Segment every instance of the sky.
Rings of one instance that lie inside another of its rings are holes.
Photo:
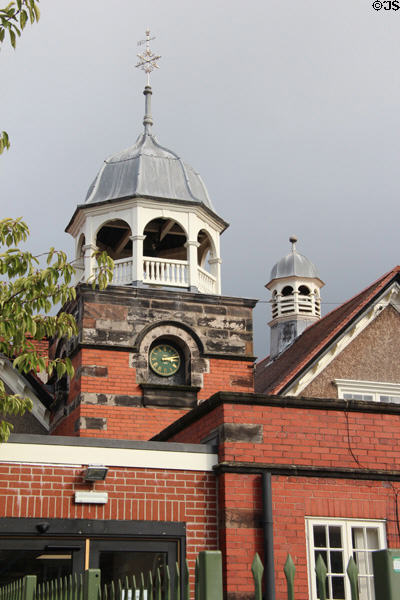
[[[399,234],[400,158],[400,10],[374,10],[371,0],[299,0],[294,1],[270,0],[148,0],[141,2],[130,0],[40,0],[42,18],[37,25],[27,26],[14,51],[4,43],[0,53],[0,127],[9,133],[13,147],[0,157],[0,204],[2,217],[23,217],[31,229],[30,248],[39,253],[54,245],[72,254],[72,239],[63,231],[78,204],[83,203],[90,184],[105,158],[133,144],[142,129],[145,75],[136,68],[137,41],[144,38],[147,27],[156,38],[151,49],[162,56],[159,69],[152,75],[154,132],[160,143],[176,152],[202,175],[217,213],[231,224],[222,237],[222,291],[226,295],[261,299],[255,310],[255,354],[261,359],[268,351],[269,292],[265,288],[273,264],[290,251],[289,235],[298,236],[297,250],[316,264],[325,286],[321,291],[323,313],[327,313],[400,262]]]

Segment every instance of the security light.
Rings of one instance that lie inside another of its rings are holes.
[[[103,481],[106,479],[108,468],[102,465],[88,465],[87,469],[84,472],[84,481],[88,482]]]

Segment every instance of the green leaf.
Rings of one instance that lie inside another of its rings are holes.
[[[38,6],[36,2],[33,4],[33,8],[35,15],[36,21],[39,21],[40,17],[40,11]]]
[[[28,15],[25,10],[22,10],[20,14],[20,22],[21,30],[23,30],[26,24],[28,19]]]
[[[15,32],[11,29],[9,29],[9,31],[10,41],[13,48],[15,49],[16,45],[16,37]]]

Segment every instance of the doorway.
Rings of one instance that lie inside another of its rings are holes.
[[[147,577],[150,571],[154,577],[158,568],[168,565],[173,579],[175,562],[179,564],[184,560],[185,546],[185,523],[173,523],[133,521],[101,521],[49,519],[49,520],[4,518],[0,520],[0,587],[29,574],[36,575],[39,583],[81,572],[88,568],[100,568],[102,584],[108,584],[115,580],[134,575],[138,579],[142,571]]]

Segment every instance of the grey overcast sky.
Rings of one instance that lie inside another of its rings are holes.
[[[299,239],[298,249],[315,263],[326,286],[322,289],[323,311],[327,312],[400,262],[399,236],[400,90],[400,10],[374,10],[371,0],[201,0],[108,0],[42,0],[40,24],[27,27],[14,52],[6,45],[0,53],[0,128],[9,131],[13,148],[0,158],[0,200],[2,216],[23,216],[31,228],[31,246],[36,253],[53,245],[71,252],[73,243],[64,230],[77,204],[83,202],[88,187],[106,157],[132,144],[142,129],[144,73],[135,69],[137,45],[148,26],[157,38],[151,47],[162,56],[159,70],[152,76],[154,131],[159,141],[179,154],[202,174],[217,212],[231,224],[222,237],[222,282],[224,294],[269,299],[265,287],[272,265],[289,250],[288,236],[295,233]],[[261,302],[255,310],[255,352],[261,358],[267,353],[269,305]]]

